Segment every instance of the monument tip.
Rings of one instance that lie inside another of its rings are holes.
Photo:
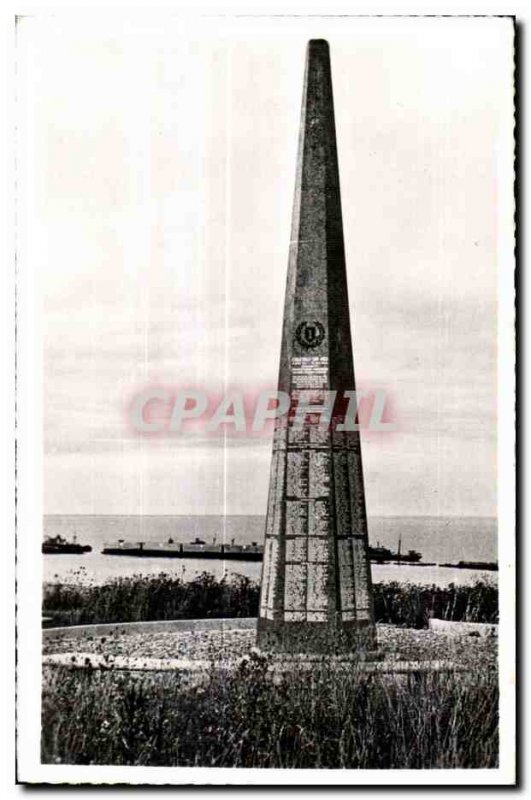
[[[323,39],[313,39],[308,41],[308,49],[311,51],[317,52],[319,51],[329,53],[329,45],[327,41]]]

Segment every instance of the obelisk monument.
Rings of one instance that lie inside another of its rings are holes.
[[[366,513],[359,430],[345,430],[343,394],[355,390],[330,61],[328,42],[314,39],[308,43],[283,327],[278,388],[290,395],[293,409],[303,396],[315,406],[324,405],[333,390],[338,397],[327,425],[323,426],[324,414],[309,414],[302,425],[296,423],[294,412],[276,421],[273,445],[258,626],[258,645],[262,650],[289,653],[349,652],[355,655],[375,648],[375,634]]]

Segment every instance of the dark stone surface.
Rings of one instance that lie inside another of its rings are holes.
[[[369,623],[352,623],[336,627],[310,622],[275,622],[259,618],[257,627],[260,649],[264,652],[282,652],[291,654],[314,653],[327,653],[331,655],[358,652],[363,656],[370,654],[374,659],[377,654],[377,640],[375,627]]]
[[[359,433],[336,431],[345,407],[336,404],[329,430],[319,428],[319,417],[307,418],[301,431],[294,428],[292,417],[278,421],[274,437],[266,529],[258,635],[260,648],[280,652],[361,652],[374,646],[374,622],[363,477]],[[291,240],[290,245],[278,387],[296,400],[301,391],[312,390],[312,402],[324,402],[323,390],[342,392],[355,389],[331,74],[328,43],[317,39],[308,44]]]

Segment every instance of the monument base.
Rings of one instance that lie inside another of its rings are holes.
[[[257,647],[265,653],[300,656],[305,655],[323,656],[338,655],[361,660],[374,659],[377,649],[377,640],[375,627],[372,622],[358,621],[331,627],[330,622],[292,622],[262,619],[258,620],[257,633]]]

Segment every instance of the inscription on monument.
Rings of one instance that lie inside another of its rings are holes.
[[[288,453],[287,482],[287,496],[299,498],[306,497],[308,492],[309,474],[309,455],[308,451],[296,451]]]
[[[286,611],[305,611],[307,584],[307,568],[306,564],[286,564],[286,579],[285,586],[284,607]]]
[[[302,563],[307,561],[307,538],[304,536],[286,540],[286,562]]]
[[[320,389],[327,388],[328,382],[328,374],[329,360],[327,356],[306,356],[298,357],[294,356],[291,360],[291,377],[293,389]]]
[[[354,611],[354,602],[355,594],[353,564],[352,540],[348,539],[342,539],[337,542],[340,574],[340,586],[341,608],[343,612]]]
[[[286,503],[286,533],[293,535],[301,535],[305,536],[308,528],[308,503],[294,500],[288,500]]]
[[[308,538],[308,561],[325,564],[328,562],[329,548],[328,540],[323,538]]]
[[[365,619],[369,618],[370,614],[369,610],[370,602],[368,587],[368,574],[367,553],[362,540],[356,539],[352,541],[353,555],[355,602],[358,619]]]
[[[290,445],[295,446],[305,446],[308,444],[310,435],[310,426],[294,427],[290,425],[288,436],[288,440]]]
[[[351,506],[350,508],[349,493],[348,466],[347,455],[345,451],[336,451],[333,453],[334,473],[335,502],[337,533],[339,537],[348,536],[351,528],[350,522]]]
[[[330,445],[330,433],[325,427],[324,429],[317,425],[308,426],[309,434],[309,442],[312,447],[328,448]]]
[[[310,500],[310,508],[308,530],[308,536],[329,536],[330,511],[328,499]]]
[[[309,469],[310,484],[309,488],[311,497],[321,497],[329,495],[330,481],[330,454],[325,451],[312,451],[310,454],[310,471]]]

